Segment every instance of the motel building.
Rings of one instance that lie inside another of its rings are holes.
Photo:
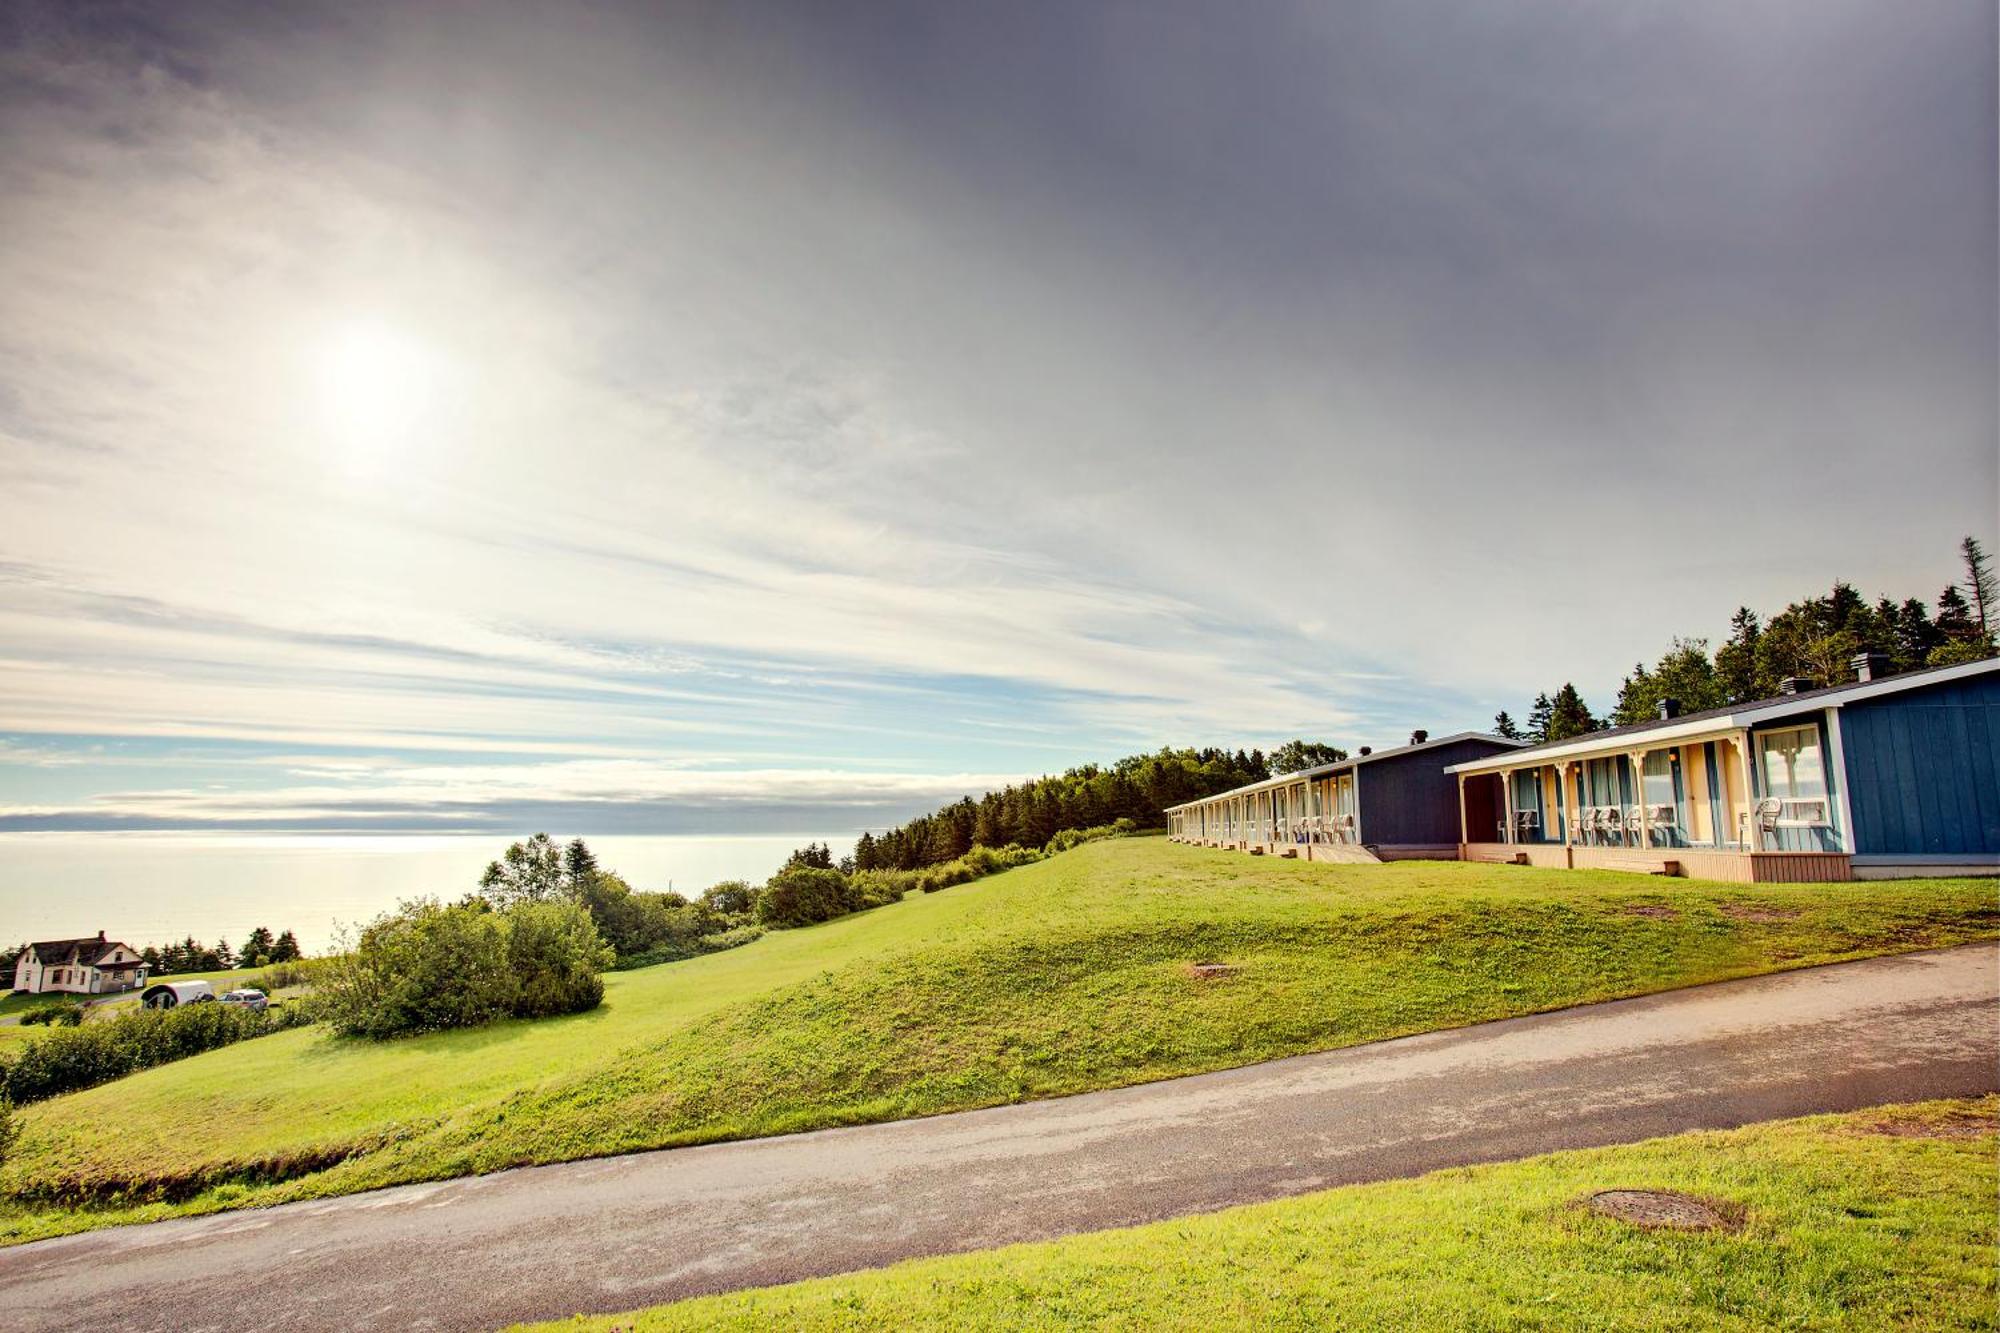
[[[1435,740],[1419,730],[1407,746],[1376,752],[1365,747],[1348,760],[1282,775],[1167,809],[1170,838],[1187,843],[1314,861],[1369,862],[1394,859],[1456,859],[1461,853],[1456,788],[1448,766],[1521,749],[1521,743],[1485,733],[1465,732]]]
[[[2000,659],[1887,676],[1887,659],[1866,653],[1855,657],[1856,681],[1683,716],[1666,700],[1656,720],[1460,762],[1450,769],[1459,788],[1460,858],[1563,868],[1605,868],[1741,882],[1807,882],[1879,877],[2000,873]]]
[[[1899,876],[2000,874],[2000,659],[1888,675],[1886,658],[1865,653],[1854,660],[1855,682],[1826,688],[1796,688],[1773,698],[1683,716],[1669,700],[1656,720],[1534,746],[1482,733],[1460,733],[1434,742],[1418,731],[1409,745],[1251,784],[1167,810],[1170,836],[1179,842],[1304,860],[1362,862],[1410,858],[1457,859],[1562,868],[1596,868],[1743,882],[1811,882]]]

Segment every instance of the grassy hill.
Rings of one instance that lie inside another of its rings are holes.
[[[1336,1328],[1759,1330],[1772,1328],[1948,1330],[1994,1327],[2000,1316],[1994,1286],[1997,1100],[1985,1098],[1790,1121],[1357,1186],[1200,1217],[663,1306],[644,1313],[546,1327],[648,1333],[701,1329]],[[1700,1233],[1639,1229],[1580,1207],[1597,1190],[1674,1189],[1714,1203],[1735,1227]]]
[[[605,1004],[593,1013],[375,1044],[305,1029],[247,1042],[22,1110],[23,1139],[0,1175],[0,1239],[13,1241],[111,1223],[299,1198],[572,1158],[952,1110],[1137,1082],[1618,996],[1844,958],[1953,944],[1997,933],[1990,882],[1944,881],[1755,887],[1452,863],[1314,866],[1136,839],[1091,844],[1034,866],[704,958],[609,976]],[[1221,961],[1241,969],[1218,979],[1194,975],[1190,964]]]

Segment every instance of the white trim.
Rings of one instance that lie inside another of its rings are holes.
[[[1849,795],[1850,782],[1845,768],[1841,718],[1839,708],[1830,706],[1823,711],[1829,742],[1828,777],[1833,788],[1841,822],[1841,841],[1850,856],[1858,845],[1858,836],[1854,825]]]

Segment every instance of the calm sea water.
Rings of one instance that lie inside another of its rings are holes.
[[[474,888],[485,865],[504,851],[509,838],[489,836],[149,833],[0,833],[0,942],[83,936],[102,930],[137,947],[192,935],[207,943],[223,937],[235,945],[257,925],[294,930],[309,952],[326,948],[338,923],[361,923],[406,897],[429,894],[450,900]],[[601,862],[641,889],[676,889],[691,895],[724,878],[765,879],[792,850],[810,841],[826,841],[839,856],[851,851],[853,836],[820,833],[753,837],[607,836],[587,839]]]

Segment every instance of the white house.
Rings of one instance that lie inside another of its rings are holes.
[[[32,943],[18,957],[13,980],[13,991],[34,993],[61,992],[88,994],[123,992],[144,987],[149,969],[137,952],[122,942],[109,942],[102,931],[96,937]]]

